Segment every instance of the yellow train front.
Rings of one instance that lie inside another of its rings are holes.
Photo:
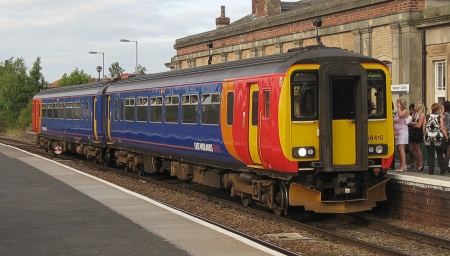
[[[308,210],[327,213],[344,213],[368,210],[376,206],[376,202],[386,200],[386,180],[382,177],[387,171],[393,158],[394,142],[389,71],[380,61],[341,49],[318,47],[295,49],[291,52],[299,51],[296,61],[286,68],[284,73],[248,78],[234,79],[224,83],[223,96],[234,93],[234,124],[228,127],[222,124],[222,132],[228,151],[237,159],[245,163],[254,173],[231,174],[229,180],[234,186],[231,193],[242,197],[244,204],[254,201],[262,201],[278,214],[286,213],[288,206],[301,206]],[[278,182],[270,182],[260,176],[272,177]],[[222,122],[227,122],[226,117],[222,117]]]

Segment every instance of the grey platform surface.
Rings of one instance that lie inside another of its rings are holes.
[[[246,239],[158,204],[150,199],[90,176],[66,166],[0,144],[0,255],[250,255],[282,255],[276,252],[256,244]]]

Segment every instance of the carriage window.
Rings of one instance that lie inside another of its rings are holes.
[[[258,99],[259,91],[254,91],[252,94],[252,126],[257,126],[258,124]]]
[[[201,123],[204,124],[219,124],[220,108],[220,95],[218,94],[203,94],[202,96],[201,109],[202,109],[201,116]]]
[[[53,119],[58,119],[58,103],[53,103],[52,116]]]
[[[89,103],[90,102],[86,101],[85,106],[85,117],[87,121],[90,121],[90,116]]]
[[[80,119],[84,120],[85,118],[84,104],[83,100],[80,104]]]
[[[269,118],[270,108],[270,91],[268,90],[264,90],[264,116],[265,118]]]
[[[135,117],[134,118],[135,100],[134,98],[126,98],[125,101],[125,121],[134,121]]]
[[[150,100],[150,122],[162,122],[162,97],[151,97]]]
[[[368,87],[367,91],[368,105],[368,111],[369,119],[374,118],[386,117],[386,107],[385,103],[386,97],[385,92],[386,84],[386,80],[384,72],[380,70],[369,70],[367,74],[368,76],[368,81],[367,85]]]
[[[123,121],[124,119],[124,110],[123,112],[124,104],[124,99],[122,98],[120,103],[119,110],[120,120]]]
[[[116,121],[119,119],[118,112],[119,114],[118,107],[118,100],[117,97],[114,101],[114,121]]]
[[[184,95],[182,99],[182,123],[197,123],[198,103],[198,96],[196,95]]]
[[[45,104],[42,104],[42,118],[47,118],[47,104],[43,103]]]
[[[294,72],[291,78],[291,84],[292,106],[292,120],[296,120],[307,119],[315,118],[317,114],[317,106],[316,102],[317,96],[317,77],[315,73],[301,72]]]
[[[59,103],[58,111],[58,115],[59,119],[65,119],[65,103]]]
[[[177,96],[166,96],[165,99],[165,122],[170,123],[178,123],[179,107],[179,97]]]
[[[229,92],[227,95],[227,125],[233,125],[234,111],[234,92]]]
[[[73,119],[72,112],[73,107],[73,103],[71,102],[67,102],[66,105],[66,119],[70,120]]]
[[[80,102],[74,102],[73,105],[73,119],[75,120],[79,120],[81,119]]]
[[[142,122],[147,122],[148,106],[148,98],[144,97],[146,98],[137,98],[137,121]]]

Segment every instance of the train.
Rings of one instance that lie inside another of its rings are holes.
[[[346,213],[370,210],[386,198],[387,171],[393,161],[394,143],[390,74],[388,68],[379,60],[340,48],[316,45],[292,49],[282,53],[209,65],[113,80],[43,90],[34,96],[32,101],[32,123],[37,145],[46,149],[67,153],[81,154],[90,160],[106,166],[112,165],[141,174],[165,172],[176,178],[230,191],[230,195],[239,197],[244,205],[261,204],[278,215],[287,214],[290,209],[323,213]]]

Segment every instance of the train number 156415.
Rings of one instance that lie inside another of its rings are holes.
[[[383,140],[384,138],[384,136],[382,135],[369,135],[368,137],[369,141],[378,140]]]

